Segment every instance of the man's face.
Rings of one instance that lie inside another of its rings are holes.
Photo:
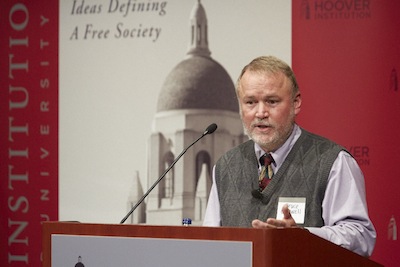
[[[253,141],[261,146],[265,151],[269,152],[277,150],[287,139],[291,133],[296,115],[300,112],[301,101],[300,92],[293,97],[292,90],[292,84],[284,74],[280,73],[274,74],[246,71],[240,81],[238,96],[241,115],[245,131]]]

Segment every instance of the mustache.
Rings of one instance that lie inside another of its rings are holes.
[[[260,119],[253,121],[250,125],[252,128],[257,127],[273,127],[273,125],[272,124],[267,122],[263,120],[258,120]]]

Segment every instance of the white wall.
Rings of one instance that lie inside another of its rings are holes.
[[[147,141],[151,132],[152,121],[155,114],[158,95],[165,78],[172,68],[182,60],[186,54],[190,38],[189,19],[191,11],[197,0],[168,0],[164,17],[150,12],[135,13],[129,12],[125,18],[122,13],[107,13],[110,3],[116,4],[116,0],[84,0],[85,5],[92,9],[98,10],[101,4],[101,14],[71,14],[74,1],[60,0],[60,96],[60,135],[59,162],[60,196],[60,220],[77,220],[83,222],[118,223],[126,213],[126,204],[136,171],[138,170],[146,191],[147,156]],[[291,59],[291,0],[259,0],[243,1],[239,0],[201,0],[207,14],[209,45],[212,57],[224,67],[235,81],[243,66],[256,56],[270,54],[275,55],[290,63]],[[149,38],[118,39],[114,37],[117,23],[123,23],[125,28],[146,27],[161,27],[161,32],[156,42]],[[92,24],[94,29],[111,29],[107,39],[83,39],[81,36],[87,24]],[[79,40],[72,38],[77,28]],[[119,4],[128,3],[128,0],[119,0]],[[83,0],[76,0],[76,5],[80,5]]]

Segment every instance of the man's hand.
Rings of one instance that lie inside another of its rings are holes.
[[[286,228],[297,227],[297,225],[292,217],[289,209],[287,204],[285,204],[282,208],[282,212],[284,216],[285,217],[281,220],[274,219],[272,218],[268,218],[266,222],[256,219],[252,221],[252,227],[255,228]]]

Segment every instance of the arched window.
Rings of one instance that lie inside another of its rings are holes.
[[[172,168],[165,176],[161,182],[160,183],[160,198],[173,198],[174,192],[174,169]],[[172,153],[168,152],[165,156],[163,162],[163,171],[167,169],[172,163],[174,161],[174,157]]]
[[[195,176],[196,180],[195,187],[196,185],[195,192],[195,221],[199,221],[203,220],[206,207],[206,205],[210,190],[212,181],[211,176],[211,161],[210,156],[207,151],[202,151],[197,154],[196,159],[196,172]]]

